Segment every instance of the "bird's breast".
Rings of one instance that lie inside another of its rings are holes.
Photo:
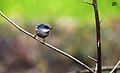
[[[45,29],[37,29],[36,32],[36,34],[40,37],[44,38],[48,36],[49,34],[49,30]]]

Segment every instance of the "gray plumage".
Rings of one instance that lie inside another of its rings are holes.
[[[42,23],[38,25],[36,29],[36,35],[42,38],[46,38],[49,34],[51,28],[49,24]]]

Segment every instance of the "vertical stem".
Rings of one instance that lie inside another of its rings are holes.
[[[97,73],[102,73],[101,66],[102,66],[101,63],[101,42],[100,29],[100,23],[98,9],[97,4],[97,0],[93,0],[93,4],[95,16],[96,26],[96,30],[97,40],[96,41],[97,45],[96,43],[97,47],[97,60],[98,68]]]

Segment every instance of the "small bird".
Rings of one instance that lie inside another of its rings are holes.
[[[49,24],[43,23],[39,23],[41,24],[37,25],[36,30],[35,28],[36,32],[35,38],[37,36],[43,38],[43,42],[45,42],[45,38],[49,35],[50,30],[52,29]]]

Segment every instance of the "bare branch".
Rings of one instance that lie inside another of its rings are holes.
[[[36,36],[28,32],[20,27],[15,23],[7,17],[0,11],[0,15],[4,18],[14,26],[22,32],[36,40],[46,46],[50,48],[51,49],[55,50],[56,52],[60,53],[65,56],[69,58],[78,63],[91,72],[94,73],[94,71],[92,69],[82,62],[74,57],[59,49],[51,45],[40,40],[36,37],[33,36]]]
[[[115,66],[110,73],[113,73],[117,68],[120,63],[120,60]]]
[[[103,20],[103,17],[100,21],[101,24]]]
[[[97,63],[97,60],[92,57],[89,55],[88,56],[89,58],[96,63]]]
[[[103,66],[102,69],[102,71],[111,71],[113,68],[113,66]],[[91,73],[87,70],[80,70],[82,71],[78,71],[81,73]],[[120,70],[120,66],[119,66],[115,69]],[[94,67],[93,70],[95,70]]]
[[[97,73],[98,68],[98,64],[96,62],[95,73]]]
[[[82,1],[81,2],[91,5],[93,5],[93,4],[88,2]]]
[[[97,68],[98,66],[97,70],[98,68],[97,73],[102,73],[101,67],[102,69],[101,57],[102,59],[101,54],[101,40],[100,27],[100,22],[98,9],[97,2],[97,0],[93,0],[93,2],[91,3],[86,2],[82,1],[82,2],[93,6],[94,10],[95,17],[96,29],[96,39],[97,53],[97,62],[98,65]]]
[[[93,5],[95,17],[96,27],[96,33],[97,41],[96,39],[97,52],[97,60],[98,68],[97,73],[102,73],[101,67],[102,69],[101,57],[102,59],[101,54],[101,39],[100,28],[100,24],[99,15],[97,3],[97,0],[93,0]]]

